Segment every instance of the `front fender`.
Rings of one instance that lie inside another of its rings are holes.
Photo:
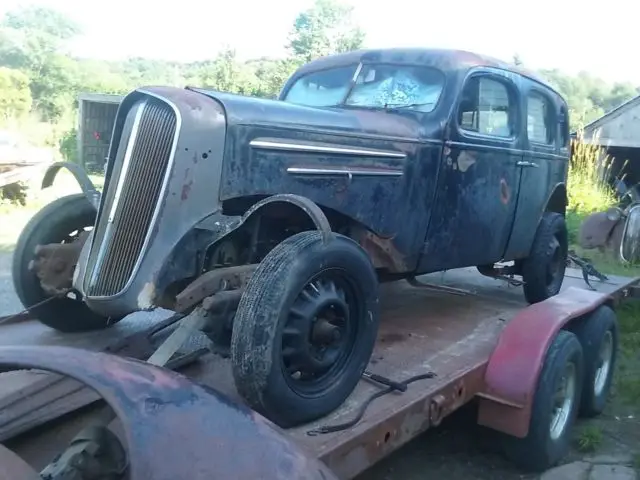
[[[129,457],[128,477],[132,480],[171,480],[180,478],[192,480],[225,479],[252,480],[258,478],[316,480],[336,480],[335,475],[322,463],[297,445],[269,420],[213,389],[192,382],[182,375],[150,364],[109,354],[64,347],[21,346],[0,348],[0,369],[36,368],[69,376],[96,392],[113,410],[120,421]]]
[[[50,187],[60,170],[65,169],[69,171],[74,177],[89,201],[97,211],[100,200],[100,194],[83,168],[77,164],[69,162],[56,162],[49,166],[45,172],[41,185],[42,190],[43,189]]]

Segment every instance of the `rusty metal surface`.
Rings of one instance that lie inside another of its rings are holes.
[[[196,305],[206,298],[218,292],[229,289],[240,289],[244,286],[257,266],[257,264],[253,264],[214,269],[207,272],[200,276],[190,284],[176,296],[176,311],[183,312]]]
[[[361,422],[347,430],[310,437],[307,432],[320,426],[340,424],[353,418],[363,401],[382,387],[363,380],[342,407],[319,421],[286,431],[298,442],[312,451],[341,478],[351,478],[442,419],[481,390],[483,369],[504,322],[500,318],[508,318],[517,312],[519,305],[489,299],[473,295],[461,303],[460,297],[412,287],[403,282],[383,285],[381,302],[382,310],[380,330],[376,347],[367,370],[399,381],[430,371],[435,371],[439,377],[412,383],[404,394],[390,394],[378,399],[370,405]],[[210,356],[200,365],[195,365],[188,370],[189,375],[208,385],[214,385],[235,400],[242,401],[234,388],[228,360]],[[431,405],[435,394],[442,398],[437,407]]]
[[[34,252],[34,257],[29,263],[28,267],[30,271],[34,272],[40,281],[40,284],[45,293],[52,295],[60,295],[66,293],[72,284],[74,270],[79,258],[82,249],[90,234],[88,231],[82,231],[74,241],[70,243],[59,244],[37,245]]]
[[[334,477],[327,468],[293,444],[268,421],[245,407],[234,403],[214,390],[194,384],[178,374],[143,363],[106,354],[62,347],[1,347],[0,352],[0,366],[19,368],[43,368],[70,376],[86,384],[100,394],[115,411],[123,426],[130,460],[129,476],[131,480],[152,478],[156,480],[229,478],[242,479],[330,479]],[[238,452],[250,452],[250,461]]]
[[[39,474],[18,456],[8,449],[1,445],[0,446],[0,480],[40,480]]]
[[[559,330],[571,320],[593,311],[596,307],[610,299],[610,294],[594,292],[580,288],[572,287],[549,299],[521,310],[502,332],[497,346],[492,354],[487,367],[485,378],[486,383],[480,403],[479,423],[518,437],[525,437],[528,431],[530,414],[537,381],[549,345]],[[629,283],[635,282],[630,278]]]
[[[432,370],[439,374],[436,379],[417,382],[409,386],[407,393],[388,395],[377,400],[370,406],[361,422],[354,429],[313,437],[308,436],[307,431],[319,425],[334,425],[351,419],[363,400],[380,388],[362,381],[342,407],[320,421],[287,432],[293,439],[322,459],[342,478],[350,478],[400,446],[421,431],[440,421],[442,417],[483,389],[485,366],[504,326],[525,306],[520,289],[511,287],[505,283],[482,276],[473,269],[462,269],[441,274],[433,274],[419,278],[434,284],[441,284],[468,291],[462,302],[459,296],[434,292],[412,287],[403,281],[381,286],[381,323],[377,346],[367,369],[395,380],[403,380],[410,376]],[[209,354],[200,362],[184,369],[185,374],[203,384],[213,386],[235,401],[242,401],[235,390],[228,360]],[[594,286],[605,294],[629,292],[628,279],[613,276],[606,282],[594,282]],[[564,288],[584,285],[579,272],[568,268]]]

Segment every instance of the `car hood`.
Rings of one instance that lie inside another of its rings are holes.
[[[203,89],[189,87],[188,89],[205,95],[220,103],[225,111],[228,126],[241,125],[264,125],[301,130],[312,130],[335,134],[347,134],[351,133],[375,135],[400,138],[410,140],[416,140],[423,136],[422,125],[411,117],[389,112],[358,109],[342,109],[331,107],[309,107],[290,103],[283,101],[244,96]]]

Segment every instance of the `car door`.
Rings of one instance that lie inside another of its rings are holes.
[[[559,110],[550,93],[533,82],[527,81],[531,85],[525,92],[526,96],[524,100],[526,125],[524,143],[524,157],[521,163],[522,169],[521,185],[514,223],[513,230],[505,256],[508,260],[522,258],[528,255],[538,225],[538,221],[556,184],[555,179],[562,180],[567,161],[567,155],[560,155],[558,140],[566,129],[558,117],[564,113]]]
[[[442,157],[441,172],[436,199],[425,242],[424,253],[420,262],[420,270],[424,272],[494,263],[502,259],[511,232],[520,183],[520,168],[517,163],[522,161],[521,139],[522,135],[521,100],[518,89],[507,73],[499,69],[486,69],[474,70],[466,79],[451,117]]]

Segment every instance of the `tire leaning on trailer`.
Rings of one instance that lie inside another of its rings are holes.
[[[533,402],[528,435],[524,438],[506,437],[504,444],[504,450],[507,457],[519,467],[531,471],[543,471],[557,464],[567,453],[570,447],[572,428],[575,422],[580,405],[584,368],[583,349],[576,335],[568,331],[560,330],[549,347],[538,380]]]
[[[35,246],[69,241],[71,233],[94,226],[96,211],[84,194],[74,194],[59,198],[46,205],[31,218],[19,236],[13,256],[12,275],[15,290],[24,308],[29,310],[41,323],[62,332],[77,332],[101,329],[112,325],[117,320],[104,317],[92,311],[81,301],[65,297],[57,298],[39,306],[33,306],[49,298],[41,286],[37,275],[29,269],[29,263],[34,257]]]

